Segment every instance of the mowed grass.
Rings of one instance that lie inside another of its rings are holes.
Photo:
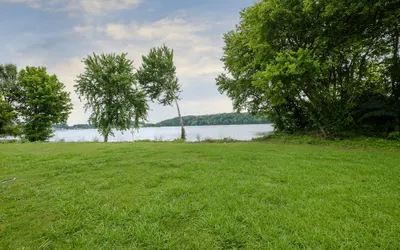
[[[250,142],[246,143],[129,143],[107,144],[96,143],[22,144],[0,145],[0,180],[17,177],[17,180],[0,184],[0,249],[221,249],[295,249],[299,248],[326,249],[400,249],[400,151],[346,149],[327,146],[292,145]]]

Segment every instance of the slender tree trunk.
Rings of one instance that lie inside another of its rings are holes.
[[[327,137],[326,133],[324,129],[321,125],[319,125],[320,129],[321,132],[324,138],[326,138]]]
[[[180,120],[181,128],[181,139],[185,140],[186,138],[186,134],[184,126],[184,122],[182,117],[181,114],[178,102],[179,101],[175,100],[176,108],[177,106],[178,115]]]
[[[107,143],[109,138],[109,136],[111,132],[111,128],[107,127],[105,130],[104,132],[103,130],[104,134],[103,132],[104,138],[104,142]]]
[[[396,110],[400,108],[399,100],[400,96],[400,73],[397,71],[400,69],[399,50],[399,45],[400,33],[398,29],[396,29],[395,32],[393,40],[393,58],[391,74],[392,76],[392,89],[394,101],[394,106]],[[395,132],[400,132],[400,114],[397,110],[395,120]]]
[[[310,103],[312,108],[313,108],[316,114],[318,115],[317,119],[313,119],[311,116],[312,121],[313,120],[317,123],[319,128],[321,132],[323,137],[326,138],[327,136],[325,130],[322,125],[320,112],[318,108],[317,104],[314,103],[313,93],[314,91],[308,86],[307,92],[305,92],[307,97],[308,97]],[[315,99],[319,100],[316,98],[315,98]]]

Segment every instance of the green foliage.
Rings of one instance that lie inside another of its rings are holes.
[[[16,108],[20,121],[21,119],[23,133],[26,139],[30,141],[44,141],[49,139],[52,135],[52,124],[62,122],[66,122],[72,108],[70,97],[68,92],[64,91],[65,86],[57,78],[57,76],[47,74],[46,68],[42,67],[27,67],[19,72],[17,84],[18,88],[14,95],[17,97],[17,104]]]
[[[68,93],[64,91],[65,85],[59,81],[55,75],[49,76],[45,67],[27,67],[18,73],[16,65],[8,64],[6,65],[0,65],[0,104],[1,108],[0,113],[0,135],[20,136],[23,135],[28,141],[44,141],[49,139],[52,135],[52,125],[55,123],[66,122],[72,108],[71,101]]]
[[[263,116],[254,116],[248,113],[223,113],[221,114],[206,115],[194,116],[186,116],[182,117],[185,125],[186,124],[189,126],[196,126],[219,125],[229,125],[252,124],[268,124],[269,122],[267,118]],[[140,127],[147,127],[180,126],[180,120],[179,116],[174,118],[165,120],[155,124],[149,123],[140,122]],[[94,126],[87,124],[77,124],[70,126],[66,124],[57,124],[52,126],[55,129],[69,129],[73,130],[78,129],[93,129]]]
[[[95,127],[91,125],[87,124],[75,124],[71,126],[69,126],[66,124],[56,124],[52,126],[54,127],[52,128],[57,129],[67,129],[71,130],[86,129],[94,129]]]
[[[221,139],[206,138],[200,142],[209,143],[228,143],[241,142],[238,140],[236,140],[230,137],[225,137]]]
[[[16,79],[17,81],[17,69],[15,65],[9,64],[4,65],[0,65],[0,137],[9,136],[16,136],[20,134],[19,128],[17,124],[17,114],[12,104],[14,104],[15,92],[17,88]]]
[[[271,119],[278,131],[285,131],[289,132],[317,130],[325,137],[349,130],[387,131],[400,129],[400,99],[399,20],[400,10],[398,1],[388,0],[381,1],[355,0],[346,1],[342,0],[330,1],[290,0],[286,1],[272,0],[259,1],[241,12],[241,22],[234,31],[230,31],[224,36],[225,42],[223,61],[229,74],[221,74],[216,80],[220,92],[225,93],[232,99],[236,110],[248,110],[252,113],[266,115]],[[380,107],[369,109],[364,107],[371,101],[379,102]],[[371,93],[374,99],[366,99]]]
[[[0,92],[2,95],[4,100],[9,104],[14,104],[15,101],[17,101],[17,94],[19,87],[17,83],[17,79],[18,73],[17,68],[15,65],[11,64],[6,64],[4,65],[0,65]]]
[[[18,131],[16,126],[14,122],[16,118],[16,114],[13,109],[13,107],[4,100],[3,100],[1,92],[0,93],[0,138],[6,136],[14,136],[16,135]]]
[[[174,139],[172,142],[177,143],[184,143],[185,141],[186,140],[179,138]]]
[[[109,135],[113,135],[112,129],[124,131],[132,128],[138,128],[140,121],[146,119],[148,107],[145,93],[141,90],[137,84],[136,78],[133,72],[133,61],[126,58],[127,54],[118,55],[112,54],[106,54],[98,55],[94,54],[82,60],[85,65],[85,73],[78,76],[76,81],[75,90],[82,100],[86,99],[85,109],[92,112],[88,122],[98,129],[99,133],[104,137],[106,143]]]
[[[268,120],[262,116],[253,116],[248,113],[225,113],[221,114],[206,115],[194,116],[186,116],[182,117],[185,124],[189,126],[197,126],[218,125],[224,125],[247,124],[267,124]],[[144,126],[180,126],[180,121],[179,117],[175,117],[175,118],[162,121],[158,123],[154,124],[148,124]]]
[[[173,105],[174,101],[179,99],[179,94],[181,90],[176,74],[176,68],[173,59],[174,55],[173,51],[165,45],[159,48],[152,48],[147,56],[142,56],[143,63],[137,72],[137,78],[140,84],[145,90],[151,101],[156,101],[165,106]]]
[[[16,181],[0,184],[0,249],[189,249],[400,249],[400,236],[399,189],[400,185],[399,150],[391,152],[377,148],[347,150],[343,147],[250,142],[242,143],[159,143],[141,142],[108,144],[88,143],[78,143],[1,145],[0,158],[0,181],[17,177]]]
[[[145,90],[151,101],[157,101],[164,106],[171,106],[175,103],[180,121],[181,129],[181,139],[186,139],[186,133],[184,127],[184,122],[182,118],[178,102],[181,90],[176,73],[176,68],[174,64],[174,52],[165,45],[158,48],[152,48],[147,56],[142,56],[143,63],[137,72],[137,77],[140,84]]]
[[[400,141],[400,132],[391,132],[390,134],[389,132],[388,139],[392,140],[396,140]]]
[[[305,145],[303,144],[318,145],[351,148],[376,149],[380,149],[390,151],[400,151],[400,144],[397,138],[397,133],[393,131],[391,138],[381,137],[363,136],[358,133],[344,133],[334,138],[330,138],[328,140],[311,132],[305,133],[289,133],[273,132],[261,136],[257,138],[253,138],[253,141],[275,143],[294,144],[298,144]]]

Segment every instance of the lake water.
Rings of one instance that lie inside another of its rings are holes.
[[[197,141],[199,137],[202,141],[207,138],[216,139],[221,139],[227,137],[239,140],[249,140],[260,135],[260,133],[264,133],[272,131],[273,127],[267,124],[261,124],[259,125],[231,125],[209,126],[190,126],[186,127],[187,141]],[[134,140],[157,140],[170,141],[180,137],[180,127],[150,127],[148,128],[142,128],[134,133]],[[55,135],[50,141],[57,141],[64,140],[69,142],[88,141],[92,141],[96,140],[103,141],[103,137],[94,129],[89,129],[85,130],[56,130]],[[116,131],[115,136],[109,138],[109,142],[115,142],[132,141],[133,137],[131,131],[121,132]]]

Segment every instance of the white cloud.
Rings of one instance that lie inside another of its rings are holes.
[[[182,106],[188,111],[185,111],[184,115],[194,115],[213,114],[218,113],[233,112],[232,101],[227,98],[223,97],[215,97],[213,98],[207,98],[203,100],[189,101],[191,100],[182,102]]]
[[[132,39],[133,37],[133,35],[127,27],[121,24],[113,23],[109,23],[111,24],[107,24],[105,28],[99,28],[99,30],[105,30],[106,34],[107,34],[111,37],[117,40],[125,40]]]
[[[106,36],[101,44],[108,44],[110,48],[116,43],[128,44],[124,48],[129,52],[137,53],[138,49],[146,54],[151,47],[165,44],[174,49],[175,53],[175,61],[179,77],[194,77],[209,74],[215,74],[222,71],[222,64],[219,59],[221,55],[222,40],[220,36],[212,36],[206,33],[212,28],[212,25],[208,25],[201,22],[193,22],[180,18],[165,18],[160,20],[141,24],[135,23],[129,24],[115,23],[111,23],[95,28],[99,32],[103,32]]]
[[[74,32],[83,34],[89,32],[93,29],[93,26],[89,25],[85,26],[78,25],[80,26],[75,26],[73,29]]]
[[[72,14],[77,13],[96,15],[103,14],[109,12],[134,8],[138,6],[141,0],[0,0],[0,2],[13,3],[26,4],[33,8],[41,9],[47,11],[65,11]]]
[[[196,35],[197,32],[205,31],[211,27],[207,25],[196,23],[197,24],[191,23],[181,18],[166,18],[154,22],[141,24],[126,25],[117,23],[111,23],[106,25],[105,31],[108,36],[118,40],[135,39],[145,39],[143,40],[162,39],[168,41],[184,40],[201,39],[201,37]]]

